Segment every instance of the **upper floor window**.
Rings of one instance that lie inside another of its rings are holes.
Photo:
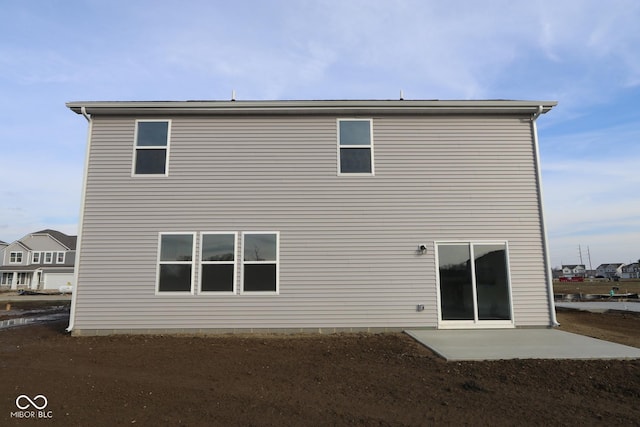
[[[19,251],[15,251],[17,252],[10,252],[10,258],[9,262],[12,263],[16,264],[18,263],[22,263],[23,256],[23,252]]]
[[[136,120],[135,143],[135,148],[133,170],[133,175],[167,175],[168,155],[170,128],[170,121],[164,120]]]
[[[33,264],[37,264],[41,262],[41,252],[33,252],[32,255],[32,262]]]
[[[44,263],[47,264],[51,264],[53,261],[53,252],[45,252],[44,255]]]
[[[56,263],[59,264],[64,264],[65,260],[65,252],[57,252],[56,259]]]
[[[339,168],[339,174],[357,174],[374,175],[373,151],[372,119],[338,119],[338,146]]]

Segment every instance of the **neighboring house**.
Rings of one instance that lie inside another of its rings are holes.
[[[607,278],[621,277],[622,273],[622,267],[626,264],[622,263],[606,263],[598,266],[596,270],[596,276]]]
[[[74,269],[76,242],[76,236],[69,236],[58,231],[46,229],[26,236],[6,246],[0,265],[0,287],[12,289],[24,288],[31,289],[57,289],[61,286],[74,281]]]
[[[621,278],[626,279],[635,279],[640,278],[640,263],[633,263],[623,266],[621,269]]]
[[[585,265],[563,265],[562,268],[562,276],[565,277],[586,277],[586,270]]]
[[[400,330],[406,328],[482,328],[545,327],[555,323],[551,277],[542,212],[536,119],[555,106],[556,102],[518,101],[198,101],[176,102],[74,102],[66,105],[90,121],[79,235],[77,278],[69,328],[75,334],[133,333],[138,332],[307,331]]]

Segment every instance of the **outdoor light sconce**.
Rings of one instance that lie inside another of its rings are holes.
[[[427,250],[427,248],[425,244],[419,244],[418,247],[418,253],[423,255],[426,254]]]

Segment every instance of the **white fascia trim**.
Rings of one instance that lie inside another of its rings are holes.
[[[554,101],[490,100],[405,100],[296,100],[274,101],[109,101],[70,102],[65,105],[79,115],[83,108],[92,114],[156,115],[163,114],[259,114],[332,114],[351,115],[360,114],[364,115],[381,114],[523,114],[528,115],[536,112],[539,105],[543,105],[545,113],[558,104]]]

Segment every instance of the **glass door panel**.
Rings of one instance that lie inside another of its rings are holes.
[[[507,265],[506,248],[504,244],[473,244],[474,253],[475,275],[476,291],[477,295],[478,317],[479,320],[510,320],[511,313]]]
[[[442,320],[474,320],[474,303],[473,288],[471,272],[470,252],[468,244],[453,244],[439,246],[438,250],[440,286],[441,310]]]

